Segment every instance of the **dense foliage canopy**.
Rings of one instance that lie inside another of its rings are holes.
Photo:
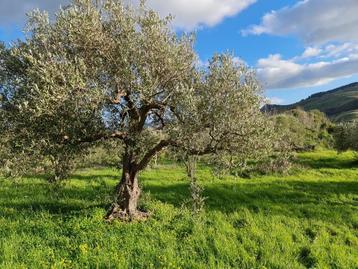
[[[341,125],[336,126],[334,134],[335,140],[335,146],[338,151],[345,151],[349,150],[358,151],[358,121],[352,121],[354,122],[350,122],[339,124]]]
[[[55,171],[55,180],[66,177],[74,157],[85,153],[93,144],[110,139],[120,140],[123,145],[122,178],[117,187],[116,200],[108,217],[137,216],[137,203],[140,192],[137,177],[138,173],[145,168],[156,153],[167,147],[183,150],[192,155],[212,154],[237,160],[268,155],[272,149],[274,137],[273,125],[259,109],[262,103],[261,88],[253,72],[242,63],[237,63],[230,54],[216,55],[211,59],[207,68],[197,68],[197,58],[193,50],[193,37],[189,35],[177,35],[170,26],[170,17],[163,19],[143,4],[136,8],[128,7],[120,1],[109,0],[96,3],[86,0],[74,0],[72,4],[57,13],[55,20],[51,21],[46,13],[35,11],[29,15],[28,32],[26,41],[19,41],[8,49],[2,48],[1,66],[3,70],[1,117],[3,126],[2,133],[8,136],[11,154],[10,163],[16,164],[19,156],[31,162],[48,161]]]
[[[278,131],[283,133],[286,135],[286,139],[291,144],[292,148],[298,151],[313,150],[318,146],[331,147],[333,143],[333,139],[331,134],[334,126],[325,115],[325,114],[317,110],[305,111],[301,109],[293,109],[273,116],[275,124]]]

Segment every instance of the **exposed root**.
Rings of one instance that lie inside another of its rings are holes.
[[[134,212],[130,213],[126,210],[121,209],[118,205],[112,205],[105,217],[106,222],[112,222],[116,220],[122,221],[124,222],[139,221],[143,221],[147,220],[150,216],[151,215],[149,212],[145,212],[137,210]]]

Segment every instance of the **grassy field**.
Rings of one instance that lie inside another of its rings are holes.
[[[103,215],[111,200],[110,194],[118,179],[118,171],[107,169],[85,170],[78,171],[66,184],[60,187],[51,186],[43,179],[37,177],[12,180],[0,179],[0,268],[350,268],[358,268],[358,163],[353,163],[353,153],[338,155],[329,151],[300,154],[298,161],[300,167],[287,176],[265,176],[248,179],[239,179],[231,177],[220,179],[214,177],[207,168],[201,168],[198,174],[201,185],[205,188],[206,208],[204,213],[194,217],[183,205],[189,196],[188,183],[182,168],[171,165],[165,165],[150,169],[140,176],[145,193],[142,206],[154,213],[150,220],[140,223],[116,223],[108,224],[103,221]]]

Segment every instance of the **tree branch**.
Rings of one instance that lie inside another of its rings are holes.
[[[143,105],[141,109],[140,110],[139,117],[139,121],[136,129],[138,130],[136,131],[140,131],[142,130],[144,125],[147,118],[148,113],[153,109],[157,109],[159,110],[164,109],[164,105],[159,103],[151,103],[149,104]]]
[[[134,119],[139,119],[140,117],[139,111],[138,110],[135,106],[134,102],[132,100],[129,95],[129,94],[128,90],[124,96],[123,94],[123,97],[127,104],[127,106],[129,110],[130,117]]]
[[[153,148],[146,153],[143,158],[136,167],[138,171],[143,170],[148,164],[154,155],[159,152],[166,147],[175,143],[169,140],[162,140]]]
[[[156,111],[154,111],[153,114],[157,117],[160,122],[161,126],[156,129],[160,130],[164,129],[164,128],[166,125],[164,119],[162,115]]]

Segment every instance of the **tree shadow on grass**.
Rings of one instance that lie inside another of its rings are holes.
[[[301,156],[296,162],[297,163],[310,168],[315,169],[327,168],[340,169],[358,168],[358,160],[346,159],[340,159],[336,157],[323,157],[319,159],[315,159],[308,157]]]
[[[45,181],[44,182],[31,185],[31,181],[24,181],[29,184],[10,184],[5,188],[0,189],[0,216],[5,216],[11,218],[17,218],[17,215],[25,214],[30,215],[34,213],[44,212],[49,214],[66,216],[71,215],[80,215],[82,212],[92,208],[107,208],[111,199],[110,195],[113,191],[113,186],[106,184],[94,186],[86,185],[80,188],[73,186],[55,186]]]
[[[226,213],[231,213],[247,209],[255,213],[261,213],[269,215],[281,215],[289,217],[297,217],[318,219],[327,221],[339,218],[342,220],[353,217],[354,213],[358,208],[358,201],[353,198],[358,196],[358,182],[321,182],[323,183],[294,181],[292,182],[238,184],[219,182],[205,186],[205,190],[203,195],[207,198],[205,205],[207,210],[212,211],[218,211]],[[183,183],[167,186],[152,186],[148,185],[145,190],[150,192],[152,197],[175,206],[179,207],[183,201],[189,197],[188,184]],[[336,197],[351,197],[344,200],[340,200]]]
[[[73,179],[87,181],[108,180],[106,179],[113,180],[119,180],[120,177],[118,173],[118,175],[109,174],[91,175],[73,174],[69,180]]]
[[[46,202],[34,201],[32,202],[28,202],[8,203],[2,204],[0,210],[0,215],[11,219],[16,218],[23,215],[30,215],[34,213],[48,213],[54,216],[68,217],[71,216],[79,216],[83,214],[90,209],[97,208],[105,208],[109,203],[97,203],[88,205],[78,204],[74,203],[70,204],[66,202],[52,201]]]
[[[325,181],[321,182],[286,181],[282,180],[273,182],[248,181],[250,182],[216,181],[203,183],[205,191],[203,195],[207,198],[205,206],[207,211],[220,211],[228,214],[246,209],[255,213],[317,219],[328,221],[336,219],[350,221],[356,213],[358,208],[358,181],[334,182]],[[25,184],[15,184],[13,190],[11,184],[0,190],[0,214],[10,218],[16,218],[17,213],[31,214],[35,212],[47,212],[51,214],[67,216],[78,215],[91,208],[107,208],[111,201],[114,185],[104,180],[114,178],[113,174],[100,176],[83,176],[83,180],[96,178],[104,184],[95,185],[87,184],[80,187],[72,185],[61,187],[57,190],[53,190],[50,184],[45,182],[32,186],[28,180]],[[188,181],[167,182],[164,186],[148,178],[144,182],[144,192],[150,192],[151,198],[173,205],[179,209],[183,202],[190,197]],[[72,178],[78,178],[77,174]]]
[[[18,214],[25,214],[27,215],[35,213],[44,212],[54,215],[80,215],[82,212],[92,208],[108,208],[111,202],[114,188],[113,180],[117,181],[119,176],[106,171],[99,170],[92,174],[85,175],[80,172],[73,173],[69,179],[59,183],[60,184],[48,183],[48,174],[28,175],[23,177],[19,180],[7,179],[3,179],[4,184],[2,186],[0,181],[0,216],[4,216],[16,219]],[[72,180],[83,181],[78,185],[71,185]]]

